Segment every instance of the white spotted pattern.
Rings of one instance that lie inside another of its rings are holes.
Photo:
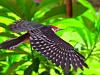
[[[79,53],[74,50],[73,46],[63,40],[57,36],[54,32],[58,30],[60,28],[56,28],[53,26],[44,26],[40,24],[30,22],[22,20],[20,21],[18,21],[14,24],[10,25],[11,30],[15,32],[29,31],[26,34],[28,33],[28,36],[24,35],[26,36],[22,36],[18,38],[8,41],[4,42],[5,43],[0,44],[0,48],[13,49],[26,39],[28,37],[30,37],[30,42],[33,48],[37,50],[38,52],[39,50],[41,54],[47,57],[51,60],[58,65],[59,65],[63,68],[61,69],[65,69],[66,72],[69,72],[71,66],[70,66],[71,64],[76,72],[78,67],[82,69],[83,71],[83,66],[88,67],[86,63],[83,61],[84,57]]]
[[[55,38],[51,40],[50,38],[52,37],[48,38],[47,36],[43,36],[43,34],[40,30],[38,34],[37,30],[36,33],[37,31],[37,35],[36,35],[31,32],[30,33],[32,38],[31,37],[30,42],[34,45],[33,49],[36,45],[36,48],[34,48],[42,53],[42,55],[43,55],[47,57],[49,57],[47,58],[51,60],[58,65],[61,65],[62,69],[66,69],[66,72],[69,72],[71,65],[72,65],[75,70],[76,72],[78,67],[80,67],[82,70],[83,68],[83,66],[88,67],[86,64],[87,63],[84,63],[83,59],[84,59],[82,55],[76,52],[72,46],[61,39],[60,38],[56,38],[56,40],[54,40]],[[35,39],[39,39],[37,40],[31,39],[33,38],[34,38],[35,35]]]

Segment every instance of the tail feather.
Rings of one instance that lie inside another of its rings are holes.
[[[65,73],[69,75],[69,71],[71,67],[71,65],[70,60],[71,62],[70,57],[69,55],[71,54],[67,53],[66,56],[65,61],[66,59],[65,65],[65,69],[64,67]]]
[[[28,33],[25,34],[17,38],[12,39],[4,42],[0,44],[0,49],[10,49],[8,50],[14,49],[21,43],[30,36]]]
[[[77,67],[76,63],[73,62],[76,62],[75,53],[72,52],[70,57],[71,59],[70,63],[71,63],[75,71],[77,71],[78,65]]]

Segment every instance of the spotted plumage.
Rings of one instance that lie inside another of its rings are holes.
[[[43,26],[42,24],[42,27],[39,23],[39,25],[35,23],[24,21],[17,21],[19,22],[15,22],[17,23],[15,24],[10,25],[11,30],[15,32],[29,31],[27,33],[15,39],[13,39],[9,41],[3,42],[5,43],[0,44],[0,48],[13,49],[21,42],[27,38],[30,38],[30,42],[33,48],[40,52],[40,53],[46,57],[50,60],[52,60],[52,62],[56,63],[56,64],[61,66],[63,70],[64,70],[68,73],[71,67],[71,64],[76,72],[78,67],[82,69],[83,71],[83,66],[87,67],[88,69],[88,65],[83,61],[84,59],[84,58],[81,54],[76,51],[75,51],[73,46],[66,42],[55,34],[55,30],[56,32],[58,29],[56,31],[56,27],[55,26],[53,30],[53,26]],[[9,43],[9,45],[6,44]]]
[[[83,65],[86,67],[88,67],[86,63],[84,63],[83,59],[85,58],[80,54],[74,50],[73,46],[66,42],[60,38],[48,27],[43,27],[45,28],[35,30],[35,32],[39,32],[36,34],[34,34],[33,31],[31,31],[29,32],[31,36],[32,39],[33,37],[33,39],[29,41],[33,44],[32,45],[34,49],[34,45],[36,49],[41,52],[44,56],[49,57],[47,58],[51,60],[58,65],[62,65],[60,66],[68,72],[69,72],[71,65],[73,66],[74,68],[76,72],[78,67],[80,67],[83,71]],[[35,35],[35,38],[40,39],[42,40],[34,40],[34,37]],[[38,33],[42,35],[41,36],[40,38],[38,34],[37,36]],[[46,36],[44,39],[43,36]],[[44,41],[42,44],[41,41]],[[37,41],[38,43],[38,44],[36,43]],[[40,47],[38,46],[41,45]],[[45,43],[45,47],[44,45]]]

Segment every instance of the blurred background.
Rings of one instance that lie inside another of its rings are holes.
[[[76,50],[82,54],[86,59],[84,61],[88,64],[89,68],[90,69],[84,68],[84,71],[83,71],[79,69],[78,70],[77,72],[74,72],[73,68],[71,68],[70,73],[70,75],[100,75],[100,0],[0,0],[0,43],[1,43],[12,38],[15,38],[23,34],[24,33],[14,33],[10,31],[9,26],[11,24],[16,21],[21,19],[30,21],[46,25],[53,25],[58,27],[64,29],[63,31],[58,31],[56,34],[67,42],[68,42],[74,46]],[[35,50],[31,51],[31,49],[29,43],[24,43],[20,45],[20,46],[13,50],[0,49],[0,75],[64,75],[63,71],[60,66],[58,67],[53,63],[47,59]],[[70,3],[71,1],[71,5]]]

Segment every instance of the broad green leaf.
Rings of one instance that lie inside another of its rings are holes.
[[[46,12],[43,16],[39,21],[39,22],[44,21],[50,18],[51,17],[58,16],[56,15],[61,15],[65,13],[65,5],[61,5],[63,6],[58,6],[51,9],[49,10],[51,11]],[[56,11],[58,12],[55,12]]]
[[[98,15],[95,26],[96,26],[96,28],[99,34],[100,30],[100,10],[98,14]]]
[[[0,23],[0,27],[2,27],[6,29],[5,31],[10,31],[9,27],[5,24],[4,23]]]
[[[80,28],[75,27],[71,30],[75,30],[80,36],[83,40],[86,46],[87,47],[88,47],[88,43],[84,30],[83,30]]]
[[[89,30],[92,32],[95,30],[94,22],[93,22],[86,17],[84,16],[82,16],[82,17],[84,24],[88,29]]]
[[[71,19],[63,19],[60,21],[58,21],[52,24],[53,25],[55,25],[63,29],[76,27],[83,28],[84,28],[84,25],[79,21],[73,18],[69,18]]]
[[[23,12],[20,10],[18,5],[16,5],[16,0],[5,0],[7,1],[1,0],[0,2],[0,6],[1,5],[14,13],[19,16],[23,16],[22,15]],[[19,15],[19,13],[20,13],[20,14]]]
[[[60,0],[44,0],[40,3],[39,8],[43,9],[44,8],[49,8],[57,6],[60,2]]]
[[[16,62],[11,65],[9,65],[9,66],[5,74],[5,75],[9,75],[13,74],[16,68],[26,62],[26,61],[21,60],[20,62]]]
[[[58,69],[54,69],[57,74],[60,75],[61,75],[61,74]]]
[[[19,5],[19,9],[20,7],[23,12],[24,14],[25,17],[26,15],[26,20],[31,20],[31,19],[33,16],[36,9],[36,6],[33,0],[16,0],[18,5]]]
[[[0,23],[3,23],[7,25],[11,24],[11,23],[15,21],[6,17],[0,16]]]
[[[50,72],[49,71],[45,71],[40,74],[38,75],[50,75]]]
[[[13,20],[17,20],[12,16],[9,16],[8,14],[9,12],[5,10],[5,8],[1,9],[0,10],[0,16],[2,16]]]
[[[14,13],[21,18],[26,20],[30,20],[33,14],[33,8],[34,2],[31,0],[5,0],[7,1],[1,0],[0,2],[0,6],[1,5]],[[30,9],[29,10],[25,9],[28,7],[25,7],[29,5],[30,4],[29,8],[30,6]],[[27,5],[25,5],[26,2]],[[30,15],[31,12],[31,17]]]
[[[21,46],[16,48],[16,49],[14,49],[15,53],[18,53],[18,54],[25,54],[31,57],[31,55],[30,52],[25,51],[23,48],[20,48]],[[23,46],[23,45],[22,45]],[[25,48],[25,47],[24,48]]]
[[[42,19],[39,20],[40,22],[49,19],[50,17],[58,16],[58,15],[66,15],[66,8],[65,8],[65,5],[56,6],[48,11],[48,12],[45,13],[45,14],[43,15]],[[73,5],[73,16],[76,17],[80,15],[83,13],[88,9],[82,5],[82,4],[78,3],[77,4]],[[75,10],[78,10],[78,11],[75,11]],[[56,10],[57,12],[55,12]],[[82,10],[81,9],[82,9]],[[81,11],[80,11],[81,10]]]
[[[73,6],[73,17],[76,17],[82,15],[87,9],[88,8],[84,6],[80,3],[75,3]]]
[[[92,4],[88,1],[86,0],[78,0],[78,2],[79,2],[84,6],[88,8],[93,10],[94,11]]]

